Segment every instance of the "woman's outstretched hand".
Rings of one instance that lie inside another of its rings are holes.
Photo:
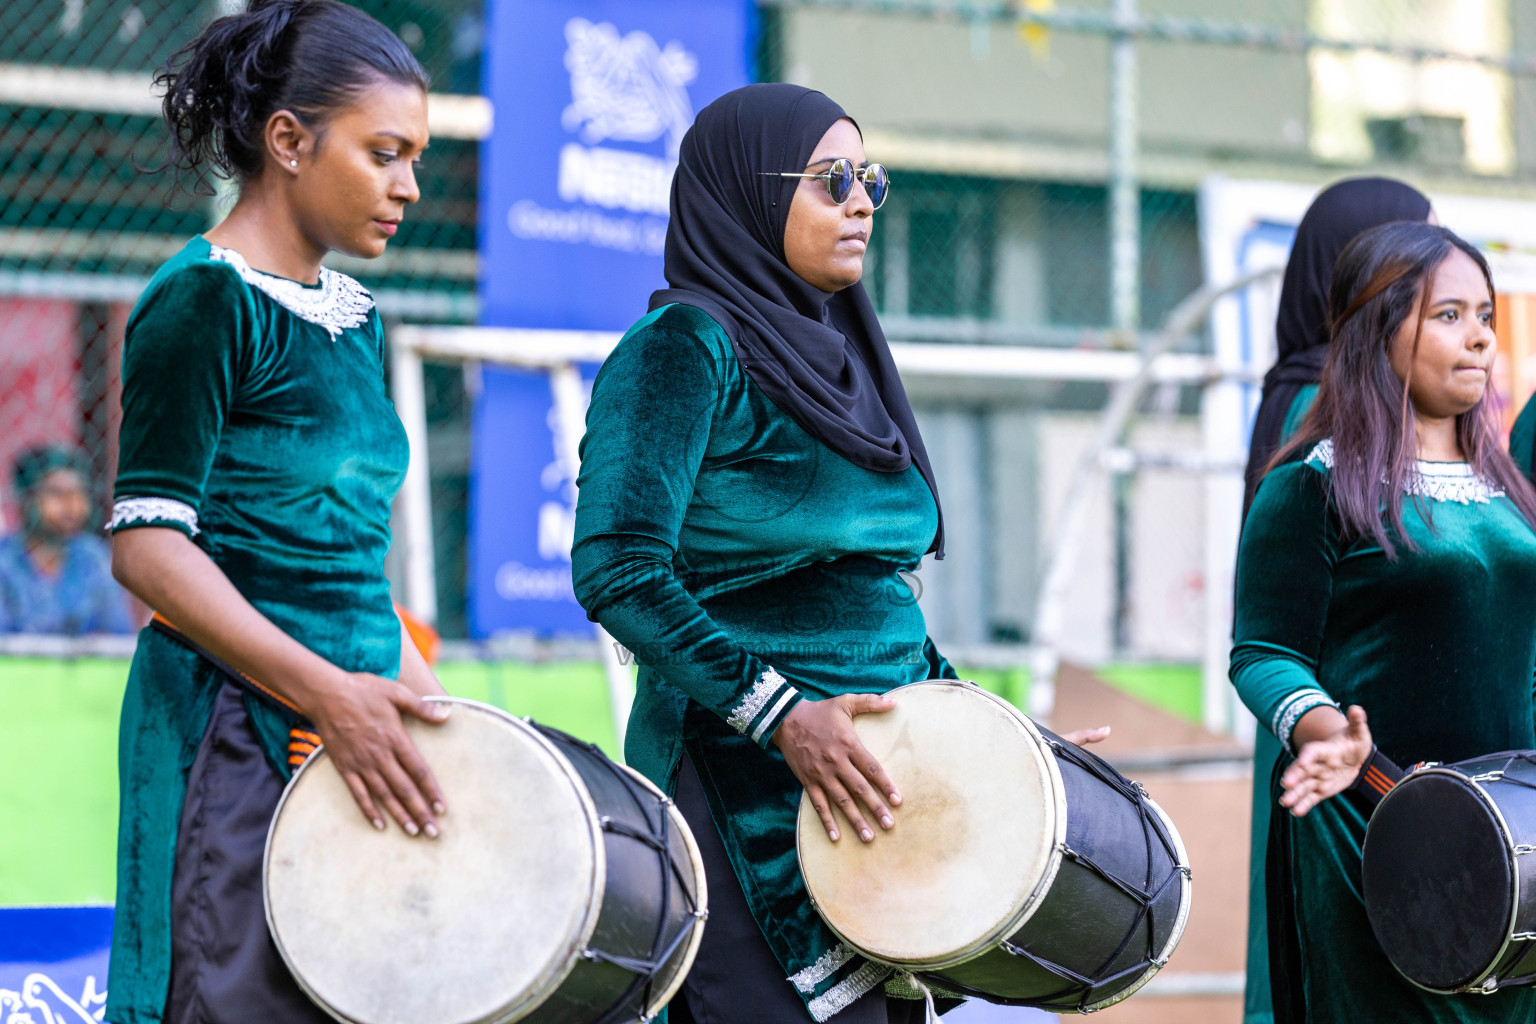
[[[865,815],[889,830],[895,823],[891,808],[900,804],[902,796],[875,758],[864,747],[853,728],[853,715],[891,711],[897,704],[891,698],[874,694],[848,694],[821,701],[802,699],[787,715],[772,737],[807,793],[831,840],[836,842],[841,834],[831,808],[836,805],[866,843],[874,840],[876,834]]]
[[[1299,818],[1321,802],[1341,792],[1353,784],[1372,752],[1373,743],[1364,708],[1351,705],[1345,718],[1331,707],[1314,709],[1331,713],[1324,725],[1334,727],[1326,735],[1301,743],[1296,761],[1282,775],[1281,784],[1284,791],[1279,803]],[[1314,713],[1309,711],[1303,722]]]

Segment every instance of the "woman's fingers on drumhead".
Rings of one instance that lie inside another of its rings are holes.
[[[414,836],[419,833],[419,828],[402,803],[397,797],[383,774],[375,770],[367,774],[366,779],[369,790],[377,804],[382,805],[387,812],[407,834]]]
[[[397,758],[426,800],[430,802],[432,811],[438,815],[446,814],[446,800],[429,766],[415,745],[410,741],[409,736],[404,736],[403,741],[396,753]]]
[[[876,758],[859,743],[851,756],[853,763],[863,778],[876,789],[877,799],[881,796],[885,797],[893,807],[901,804],[901,796],[897,787]],[[876,813],[885,817],[890,813],[882,805]],[[885,827],[892,827],[881,820]]]
[[[386,765],[382,771],[394,796],[406,810],[414,827],[406,830],[415,836],[418,830],[431,838],[437,838],[438,830],[429,807],[429,798],[423,795],[413,778],[397,761]]]
[[[824,790],[818,786],[807,786],[806,790],[812,805],[831,841],[836,842],[840,836],[839,830],[828,799]]]
[[[866,713],[877,713],[891,710],[896,706],[896,702],[890,697],[879,694],[857,693],[844,695],[836,699],[840,701],[850,716]]]
[[[450,714],[450,706],[444,702],[426,700],[402,683],[397,683],[390,696],[399,709],[431,724],[438,724],[446,720]]]
[[[840,781],[832,781],[827,786],[827,791],[832,801],[843,813],[863,841],[868,842],[874,840],[874,833],[866,821],[856,799]]]
[[[343,772],[343,778],[357,805],[375,829],[382,830],[385,826],[383,817],[374,802],[365,783],[356,772]]]

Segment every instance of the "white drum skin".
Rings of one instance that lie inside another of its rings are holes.
[[[279,951],[301,986],[327,1013],[350,1024],[484,1024],[517,1020],[550,995],[571,969],[594,928],[604,881],[600,826],[590,798],[569,763],[528,724],[489,706],[449,698],[454,713],[439,726],[406,719],[407,730],[442,787],[448,806],[438,839],[411,838],[392,823],[383,833],[372,829],[322,748],[299,769],[279,805],[268,840],[264,869],[268,923]]]

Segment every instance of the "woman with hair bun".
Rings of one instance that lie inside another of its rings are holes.
[[[300,991],[273,947],[264,918],[261,867],[266,830],[291,768],[322,740],[365,816],[379,830],[391,819],[412,836],[436,837],[444,796],[404,730],[402,715],[438,722],[442,713],[422,698],[443,692],[393,612],[383,568],[391,503],[408,463],[408,443],[383,387],[385,344],[374,300],[356,281],[320,266],[328,251],[379,257],[418,193],[414,167],[427,142],[427,76],[404,44],[374,19],[336,0],[256,0],[248,11],[215,20],[159,73],[175,168],[204,180],[209,173],[237,181],[239,198],[221,224],[191,241],[156,273],[129,320],[125,344],[120,464],[111,523],[114,576],[158,613],[140,637],[124,698],[120,745],[121,802],[116,917],[106,1018],[119,1024],[328,1021]]]
[[[1337,795],[1362,786],[1379,753],[1397,764],[1459,761],[1493,752],[1536,747],[1532,685],[1536,654],[1536,494],[1501,448],[1487,392],[1495,355],[1493,280],[1481,253],[1451,232],[1423,221],[1399,221],[1369,229],[1345,247],[1334,270],[1328,308],[1332,342],[1315,403],[1294,439],[1271,462],[1245,523],[1239,556],[1231,677],[1242,699],[1284,748],[1268,855],[1269,964],[1277,1024],[1372,1021],[1529,1022],[1536,1013],[1536,990],[1516,987],[1485,996],[1441,996],[1416,987],[1394,970],[1373,935],[1362,898],[1361,859],[1369,803]]]

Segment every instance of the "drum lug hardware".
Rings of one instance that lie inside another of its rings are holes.
[[[1148,797],[1149,795],[1146,789],[1141,782],[1133,780],[1130,783],[1133,790],[1143,797]]]
[[[1181,864],[1177,866],[1176,870],[1186,879],[1192,879],[1192,870],[1190,866]]]
[[[1487,995],[1496,992],[1499,982],[1498,977],[1490,977],[1480,985],[1474,987],[1470,990],[1477,994]]]
[[[1510,941],[1536,941],[1536,932],[1519,932],[1513,933],[1510,937]]]
[[[1513,847],[1513,853],[1517,856],[1536,853],[1536,845],[1528,844],[1519,844]]]
[[[1481,783],[1500,781],[1505,773],[1501,770],[1496,770],[1470,777],[1469,781]]]

